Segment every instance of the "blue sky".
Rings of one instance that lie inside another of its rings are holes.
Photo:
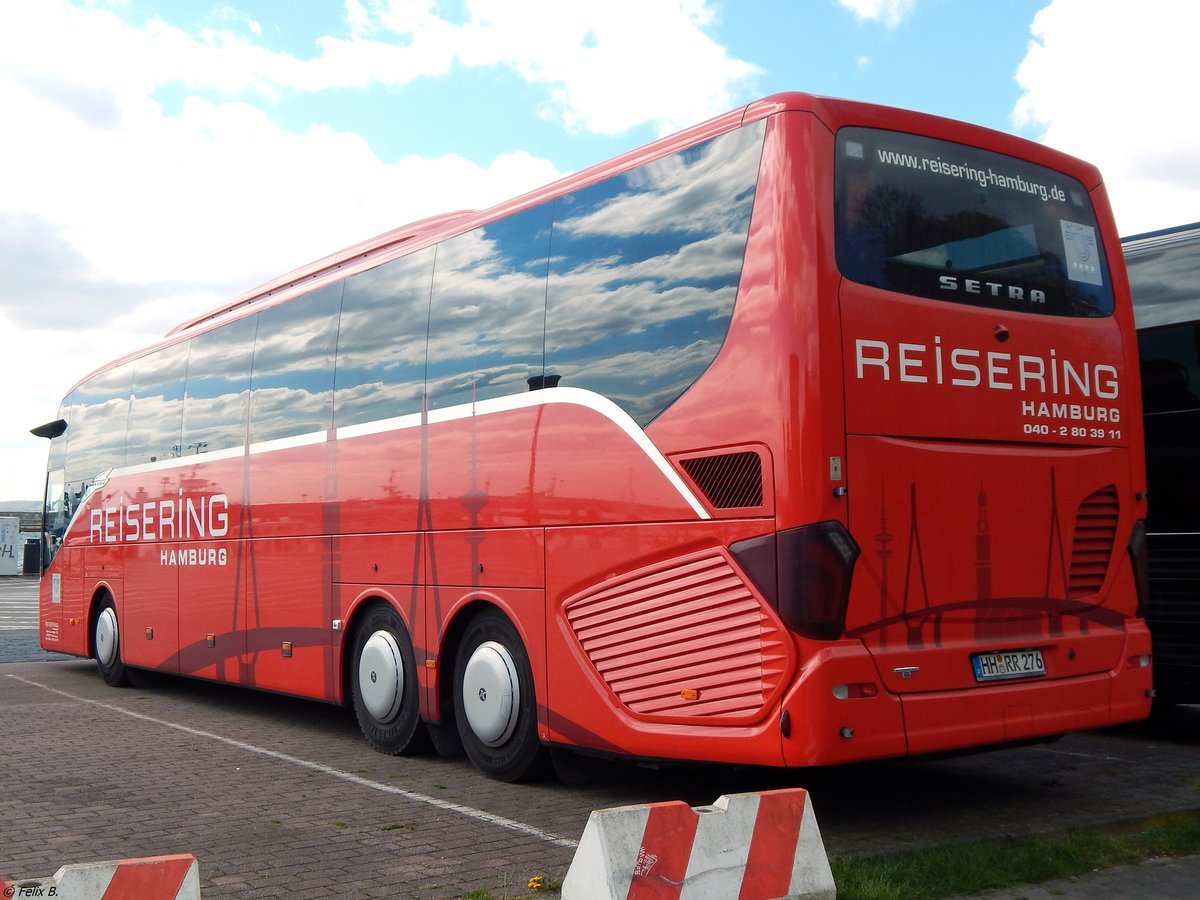
[[[843,4],[835,0],[725,0],[707,5],[715,16],[702,30],[731,57],[756,71],[735,85],[731,105],[778,91],[800,90],[910,107],[1033,135],[1037,129],[1016,129],[1010,119],[1017,90],[1015,72],[1026,52],[1033,17],[1046,0],[936,0]],[[546,117],[547,84],[530,83],[512,64],[475,65],[453,59],[444,75],[421,76],[398,86],[357,86],[311,92],[285,90],[270,99],[275,118],[287,127],[301,132],[316,121],[363,136],[382,159],[392,161],[415,152],[427,156],[455,153],[484,166],[499,152],[524,150],[549,157],[562,169],[577,169],[658,137],[658,123],[631,119],[618,130],[604,125],[565,128],[562,118]],[[322,38],[347,36],[352,31],[344,4],[269,0],[229,4],[132,0],[120,12],[125,21],[142,25],[155,17],[196,34],[216,30],[301,61],[320,60]],[[257,102],[255,87],[232,93],[175,83],[154,92],[168,110],[178,110],[186,96],[203,96],[215,101],[237,98]],[[469,20],[467,1],[428,4],[443,20],[462,24]],[[419,38],[393,31],[388,38],[395,47],[412,46]],[[636,15],[620,10],[621,27],[636,29]],[[888,7],[896,9],[897,23],[888,22]],[[598,45],[603,34],[598,25],[593,38]],[[618,84],[611,102],[621,102]],[[970,69],[969,80],[954,74]],[[542,4],[551,11],[562,4]]]
[[[8,126],[0,143],[0,356],[15,373],[0,434],[0,500],[40,496],[46,447],[25,429],[53,418],[64,390],[94,367],[161,336],[175,323],[280,273],[383,230],[447,209],[484,207],[766,94],[802,90],[918,109],[1016,133],[1089,159],[1102,168],[1123,234],[1200,220],[1200,126],[1192,97],[1194,35],[1200,32],[1200,6],[1183,0],[786,0],[39,0],[0,5],[0,112]]]

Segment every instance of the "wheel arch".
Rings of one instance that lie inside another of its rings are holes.
[[[110,585],[104,582],[100,582],[94,587],[88,603],[86,639],[87,658],[96,658],[95,637],[95,628],[100,612],[107,602],[111,601],[118,618],[118,622],[122,621],[116,593]]]

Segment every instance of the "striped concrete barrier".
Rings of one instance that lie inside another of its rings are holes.
[[[776,898],[835,898],[836,890],[818,826],[805,789],[724,795],[711,806],[693,808],[677,801],[592,811],[562,887],[562,900],[700,900],[710,898],[737,898],[741,900],[772,900]]]
[[[5,897],[53,897],[57,900],[200,900],[198,863],[192,854],[178,854],[143,858],[65,865],[49,879],[0,882],[5,889]]]

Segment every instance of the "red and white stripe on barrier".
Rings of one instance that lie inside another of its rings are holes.
[[[192,854],[177,854],[152,857],[67,865],[62,867],[50,879],[19,881],[11,881],[6,887],[13,892],[12,896],[54,897],[58,900],[200,900],[198,863]]]
[[[692,808],[679,801],[597,810],[592,812],[562,887],[562,900],[697,900],[716,897],[743,900],[771,900],[777,898],[835,898],[836,889],[816,820],[803,788],[722,796],[712,806]]]

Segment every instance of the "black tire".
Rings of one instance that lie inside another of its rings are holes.
[[[513,624],[499,610],[489,609],[480,613],[468,624],[456,654],[453,690],[456,723],[465,751],[475,766],[490,778],[509,783],[541,776],[547,768],[548,754],[538,738],[537,704],[528,655]]]
[[[107,684],[114,687],[126,687],[131,683],[129,674],[121,658],[120,631],[115,605],[111,598],[106,598],[100,605],[92,622],[92,649],[100,675]]]
[[[415,751],[423,745],[419,738],[419,695],[414,652],[408,631],[398,613],[389,605],[377,605],[368,612],[356,631],[349,671],[352,687],[352,703],[362,732],[370,744],[381,752],[394,755]]]

